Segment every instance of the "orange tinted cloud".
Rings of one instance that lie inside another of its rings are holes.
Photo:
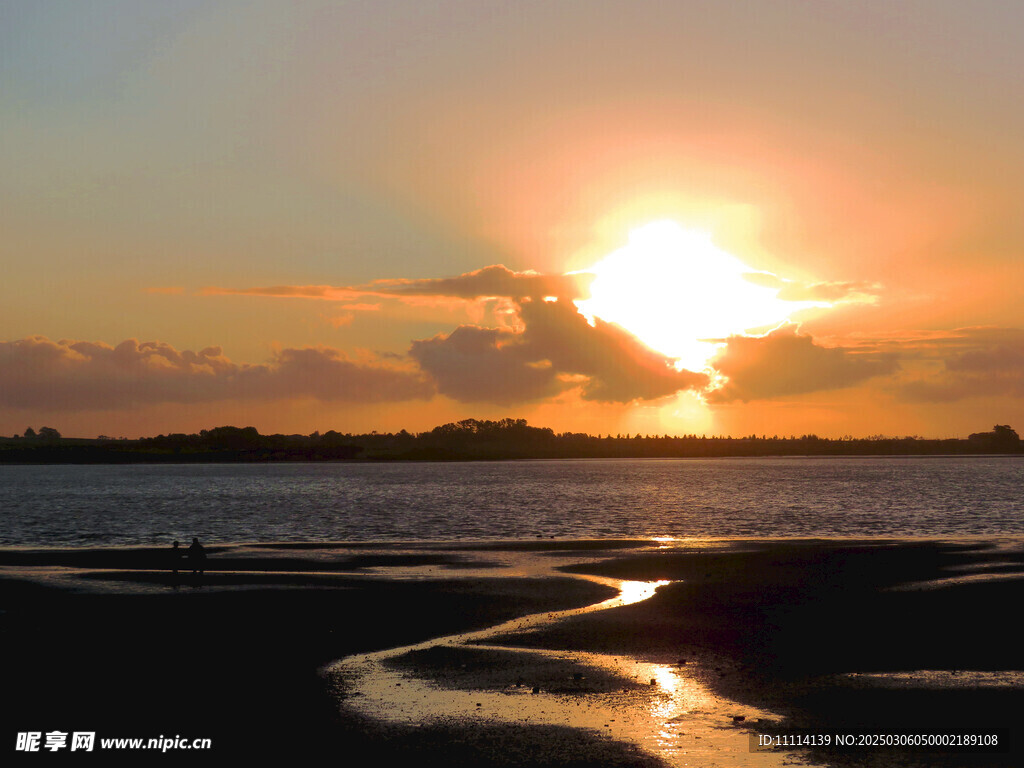
[[[876,376],[894,373],[899,367],[893,354],[846,349],[838,347],[823,347],[816,344],[811,336],[798,334],[795,324],[786,324],[764,336],[756,337],[734,336],[727,339],[725,348],[711,361],[712,366],[729,380],[724,385],[707,393],[709,403],[721,403],[738,400],[745,401],[764,399],[849,387]]]
[[[493,265],[452,278],[379,280],[367,285],[367,289],[390,295],[431,295],[456,297],[469,299],[491,297],[507,297],[512,298],[553,296],[568,299],[582,298],[594,276],[585,274],[562,275],[542,274],[531,271],[515,272],[502,265]]]
[[[604,402],[626,402],[666,397],[681,390],[704,387],[708,380],[704,374],[676,370],[669,358],[649,348],[620,327],[597,319],[592,327],[571,302],[525,301],[518,306],[522,331],[461,326],[449,334],[414,342],[409,354],[436,380],[439,393],[467,402],[492,402],[502,404],[540,400],[579,385],[583,399]]]
[[[873,302],[881,289],[879,284],[866,281],[846,281],[803,283],[798,281],[784,279],[767,272],[746,273],[743,277],[749,282],[778,290],[777,297],[782,300],[795,302],[808,301],[833,303],[850,302]]]
[[[919,351],[920,356],[941,357],[941,367],[922,378],[907,383],[898,391],[903,400],[923,402],[952,402],[970,398],[999,396],[1024,397],[1024,330],[1003,328],[973,328],[956,331],[928,340],[925,348]]]
[[[348,288],[323,285],[309,285],[307,286],[278,286],[237,289],[214,287],[208,287],[200,291],[200,295],[252,295],[279,298],[305,298],[338,301],[358,298],[366,294]]]
[[[268,364],[235,363],[224,356],[220,347],[178,351],[165,343],[128,340],[113,347],[100,343],[77,341],[54,341],[38,336],[0,344],[0,406],[11,408],[45,407],[71,411],[118,408],[159,403],[193,403],[226,400],[280,400],[310,398],[332,402],[381,402],[431,398],[434,388],[417,372],[383,360],[354,361],[338,350],[324,347],[279,350]]]
[[[502,265],[493,265],[449,278],[405,279],[381,279],[364,285],[340,287],[323,285],[303,286],[279,286],[236,289],[210,287],[202,291],[206,295],[227,295],[236,294],[288,298],[308,298],[332,300],[344,300],[367,296],[390,297],[430,297],[472,299],[505,297],[512,298],[553,296],[571,299],[583,297],[593,276],[585,274],[562,275],[537,273],[532,271],[516,272]]]
[[[413,342],[410,354],[435,381],[440,394],[462,402],[490,402],[503,405],[536,401],[557,395],[565,387],[551,367],[536,366],[529,350],[521,346],[522,335],[509,330],[463,325],[448,334]]]

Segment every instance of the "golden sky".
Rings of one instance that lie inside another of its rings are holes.
[[[1019,43],[1024,8],[999,1],[786,2],[383,0],[372,2],[0,2],[0,435],[48,425],[67,435],[148,435],[232,424],[272,432],[421,430],[457,419],[515,417],[562,432],[963,436],[1001,422],[1024,428],[1024,218],[1019,186],[1024,170],[1024,49]]]

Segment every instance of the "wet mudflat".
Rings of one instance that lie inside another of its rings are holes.
[[[524,542],[440,545],[226,547],[213,553],[201,583],[172,578],[140,550],[7,550],[3,555],[0,631],[13,665],[9,689],[10,730],[90,729],[125,736],[185,735],[213,737],[216,756],[311,755],[371,748],[384,760],[471,765],[729,765],[704,737],[747,740],[750,733],[787,733],[797,729],[1002,729],[1011,751],[984,755],[818,750],[771,756],[782,760],[840,765],[1018,765],[1021,757],[1022,657],[1015,619],[1024,589],[1024,559],[1019,541],[818,541]],[[644,598],[595,609],[618,594],[622,583],[636,583]]]

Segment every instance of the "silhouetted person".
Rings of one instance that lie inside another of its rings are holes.
[[[172,577],[168,583],[177,591],[180,585],[179,571],[183,559],[185,555],[185,551],[181,549],[179,541],[174,541],[170,555],[169,567],[172,572]]]
[[[205,568],[206,555],[204,547],[200,544],[197,537],[193,537],[192,542],[188,550],[187,555],[192,571],[193,575],[197,574],[202,575]]]

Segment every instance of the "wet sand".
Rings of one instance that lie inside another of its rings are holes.
[[[529,696],[534,687],[555,699],[585,705],[612,696],[632,710],[660,700],[648,681],[597,666],[594,654],[615,654],[691,682],[732,705],[721,713],[769,710],[783,718],[721,723],[723,729],[767,733],[861,728],[1000,729],[1012,739],[1013,752],[980,755],[802,752],[794,757],[834,765],[1020,765],[1024,654],[1016,620],[1024,598],[1024,551],[1019,543],[955,542],[535,542],[479,545],[272,545],[212,548],[202,583],[166,572],[167,550],[0,550],[0,634],[12,668],[6,688],[8,737],[25,730],[96,730],[98,735],[211,737],[216,758],[348,756],[371,749],[385,765],[659,765],[665,758],[622,738],[546,722],[452,715],[427,722],[404,722],[370,716],[358,706],[355,681],[325,673],[332,661],[489,627],[524,615],[584,607],[610,598],[614,589],[585,579],[668,581],[647,601],[568,617],[546,625],[449,648],[424,648],[389,660],[391,670],[460,692]],[[517,654],[509,648],[548,649],[562,654]],[[197,754],[168,755],[195,764]]]
[[[784,716],[781,724],[753,728],[766,734],[912,731],[926,733],[999,731],[1010,739],[1010,752],[990,754],[913,754],[908,751],[847,752],[821,749],[802,753],[812,760],[834,765],[1024,765],[1024,727],[1018,722],[1024,704],[1024,645],[1018,623],[1024,599],[1024,555],[1019,542],[808,542],[740,543],[635,554],[569,570],[631,579],[673,579],[650,600],[609,612],[583,616],[531,635],[494,639],[509,645],[641,654],[648,659],[685,662],[689,674],[715,692],[739,703],[765,708]]]

